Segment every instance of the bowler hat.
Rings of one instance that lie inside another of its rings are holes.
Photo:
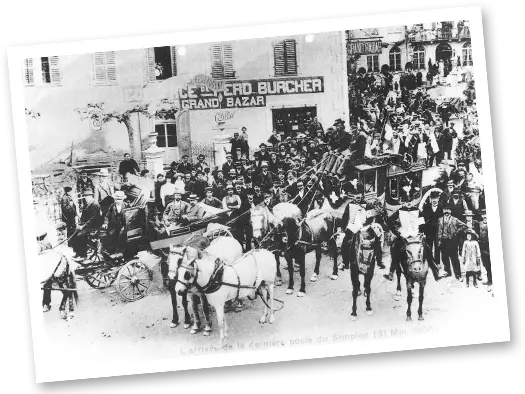
[[[120,190],[115,192],[114,197],[115,200],[119,200],[121,201],[126,199],[126,196],[124,192]]]
[[[192,200],[196,200],[198,197],[195,193],[191,193],[189,196],[189,199]]]
[[[471,216],[474,216],[473,212],[470,210],[465,210],[464,215],[464,216],[468,217],[467,216],[473,217]]]

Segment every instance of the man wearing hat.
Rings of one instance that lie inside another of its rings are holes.
[[[124,254],[127,240],[126,231],[126,219],[124,210],[130,206],[125,202],[126,196],[124,192],[119,190],[114,193],[114,203],[109,208],[107,214],[107,229],[108,253],[120,253]]]
[[[443,207],[444,215],[438,220],[437,237],[437,241],[441,252],[444,268],[448,276],[451,276],[451,263],[455,276],[459,281],[463,281],[458,255],[458,236],[460,232],[466,229],[466,224],[462,222],[451,214],[452,207],[449,203]]]
[[[77,261],[82,260],[87,258],[87,248],[88,236],[93,232],[99,229],[103,221],[99,204],[94,201],[93,191],[87,189],[82,195],[85,202],[85,206],[82,212],[77,229],[77,234],[72,239],[72,247],[75,254],[74,259]]]
[[[245,148],[245,142],[240,136],[238,131],[235,131],[233,136],[230,140],[231,147],[231,151],[233,158],[234,161],[239,161],[243,152],[243,148]]]
[[[259,185],[261,188],[266,189],[271,189],[273,186],[273,179],[271,174],[268,170],[268,164],[267,162],[263,162],[262,164],[261,162],[261,171],[258,175],[254,183]]]
[[[190,173],[193,168],[192,164],[190,162],[189,164],[189,159],[188,155],[183,155],[182,157],[182,161],[177,167],[177,172],[185,174],[188,173]]]
[[[205,215],[205,211],[203,207],[198,203],[198,197],[196,193],[191,193],[188,198],[190,207],[186,215],[182,215],[182,219],[184,220],[186,224],[190,224],[197,221],[201,220]]]
[[[428,254],[429,266],[431,269],[435,280],[441,279],[439,267],[441,260],[440,249],[437,240],[438,221],[443,215],[443,209],[439,203],[440,195],[439,191],[436,190],[431,192],[429,196],[430,204],[423,203],[421,206],[421,215],[424,219],[423,231],[425,235],[425,242]]]
[[[200,166],[203,171],[207,168],[209,168],[209,165],[203,160],[205,160],[205,156],[203,154],[199,154],[197,158],[198,162],[196,165],[196,166]]]
[[[119,167],[119,173],[122,177],[122,178],[124,182],[128,173],[135,175],[139,175],[140,169],[137,163],[131,156],[129,153],[125,153],[124,156],[124,160],[120,162]]]
[[[206,195],[206,197],[200,202],[218,209],[222,208],[222,204],[220,200],[213,196],[213,188],[210,186],[205,189]]]
[[[486,211],[482,209],[481,214],[482,220],[479,225],[479,243],[481,255],[481,259],[484,266],[486,270],[487,276],[487,282],[483,283],[483,284],[488,286],[486,291],[491,291],[492,281],[492,275],[490,254],[489,239],[488,232]]]
[[[267,147],[265,143],[261,143],[259,146],[259,148],[260,148],[258,157],[257,166],[261,167],[262,162],[269,162],[270,160],[270,155],[268,151],[267,152]]]
[[[222,203],[223,207],[223,209],[228,209],[232,210],[230,216],[237,216],[237,210],[240,208],[241,204],[241,199],[238,195],[234,194],[234,189],[233,185],[229,185],[226,187],[227,193],[227,194],[223,199]]]
[[[65,223],[66,227],[66,235],[68,239],[68,246],[72,246],[72,240],[70,239],[76,230],[76,226],[77,208],[75,203],[73,199],[70,194],[73,188],[66,186],[63,193],[60,204],[61,208],[61,220]]]
[[[182,196],[183,192],[177,188],[173,194],[174,198],[172,202],[167,205],[164,211],[163,216],[163,221],[165,228],[166,233],[169,235],[172,230],[175,229],[183,224],[183,216],[187,214],[190,208],[190,204],[182,200]]]
[[[450,206],[452,216],[453,216],[460,220],[463,220],[464,214],[468,209],[467,203],[465,201],[461,196],[461,191],[456,187],[452,193],[452,198],[448,202]]]
[[[233,156],[229,153],[227,153],[226,156],[226,160],[227,160],[222,166],[222,171],[225,177],[226,177],[230,174],[230,170],[233,169],[234,169],[232,157]]]
[[[115,192],[113,184],[110,180],[110,174],[107,168],[102,168],[97,174],[99,178],[98,184],[96,186],[94,192],[94,198],[96,202],[100,205],[102,211],[103,217],[109,209],[109,206],[114,202],[113,196]]]

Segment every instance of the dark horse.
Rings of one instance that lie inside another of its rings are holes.
[[[71,267],[69,261],[63,254],[50,250],[45,251],[41,249],[39,256],[39,263],[43,270],[44,280],[42,280],[43,296],[42,304],[45,312],[51,308],[51,293],[54,289],[62,291],[62,300],[59,309],[61,317],[66,320],[74,317],[74,310],[75,304],[78,304],[78,295],[75,272]],[[68,308],[65,306],[69,302]]]
[[[288,265],[289,277],[289,284],[285,294],[292,294],[294,286],[293,275],[294,270],[293,259],[299,265],[299,269],[301,280],[301,285],[297,296],[302,298],[305,294],[305,255],[315,249],[316,256],[316,262],[313,275],[311,281],[316,282],[319,274],[320,262],[322,255],[322,243],[326,242],[330,243],[332,237],[334,218],[330,213],[323,212],[315,216],[301,221],[299,226],[295,218],[284,218],[281,225],[282,233],[282,242],[285,247],[285,257]],[[334,263],[334,270],[338,269]]]
[[[190,334],[195,334],[200,331],[199,303],[202,302],[205,321],[204,335],[207,336],[211,334],[211,325],[209,309],[209,305],[206,296],[195,289],[191,292],[193,316],[194,318],[193,327],[191,324],[191,318],[188,309],[188,291],[182,295],[182,303],[184,311],[184,328],[187,329],[191,327]],[[185,248],[174,246],[170,248],[170,253],[168,259],[168,268],[169,272],[175,272],[174,279],[170,278],[168,287],[171,297],[173,312],[173,317],[169,327],[176,328],[179,324],[179,320],[177,308],[177,295],[175,291],[175,285],[177,281],[178,265],[182,260]],[[209,238],[199,235],[195,235],[184,242],[184,246],[188,246],[201,251],[207,248],[210,244]]]
[[[377,237],[371,226],[366,226],[357,232],[354,236],[355,242],[350,251],[350,273],[352,285],[352,295],[353,301],[351,319],[356,321],[357,317],[357,311],[356,300],[360,293],[360,285],[359,274],[364,275],[364,292],[366,299],[366,314],[370,316],[373,314],[370,302],[371,288],[371,283],[374,273],[376,261],[374,244]]]
[[[397,237],[392,246],[394,253],[398,255],[399,263],[396,268],[397,278],[397,293],[395,299],[399,301],[401,294],[401,272],[404,274],[407,286],[407,304],[406,321],[412,321],[411,314],[411,307],[413,296],[413,289],[416,282],[419,284],[419,297],[418,320],[424,320],[422,307],[424,299],[424,290],[429,267],[428,263],[427,250],[425,246],[424,234],[419,235],[406,238]],[[397,245],[397,251],[394,249]],[[391,257],[395,258],[393,253]]]

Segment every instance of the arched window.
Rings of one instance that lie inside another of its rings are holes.
[[[415,70],[424,69],[425,69],[425,50],[423,46],[421,45],[414,45],[413,47],[412,60],[413,66]]]
[[[463,45],[462,54],[462,65],[465,66],[473,66],[471,42],[467,42]]]
[[[400,71],[402,70],[401,61],[401,50],[399,47],[395,46],[391,48],[389,58],[389,62],[390,70],[395,71]]]

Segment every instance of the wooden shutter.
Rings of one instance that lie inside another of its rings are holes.
[[[33,60],[32,58],[28,58],[24,60],[24,79],[26,84],[29,85],[33,85],[34,83],[34,65]]]
[[[116,59],[115,61],[116,56],[114,51],[110,51],[105,53],[105,72],[106,82],[108,83],[112,83],[116,82]]]
[[[212,44],[211,50],[212,62],[212,77],[217,79],[221,79],[224,78],[224,68],[222,60],[222,45],[220,44]]]
[[[224,74],[224,78],[233,78],[235,77],[235,73],[233,65],[233,56],[232,45],[230,44],[224,44],[222,45],[223,53],[223,62]]]
[[[284,41],[283,41],[276,43],[274,47],[274,65],[275,75],[285,75],[285,58]]]
[[[104,52],[97,52],[93,54],[94,74],[94,82],[98,84],[102,84],[106,82],[105,61],[105,56]]]
[[[59,83],[61,82],[61,78],[59,64],[59,60],[58,56],[51,56],[50,58],[49,56],[50,75],[51,83]]]
[[[148,76],[148,81],[151,82],[156,80],[155,71],[155,57],[154,48],[147,48],[147,58],[148,66],[147,70]]]
[[[172,72],[172,76],[176,76],[177,74],[177,47],[175,46],[171,46],[171,62]]]
[[[297,75],[297,62],[296,45],[296,41],[292,39],[293,40],[285,40],[284,43],[285,54],[286,72],[287,75]]]

